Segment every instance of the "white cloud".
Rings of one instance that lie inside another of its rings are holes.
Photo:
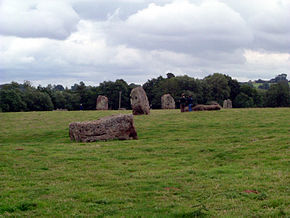
[[[44,0],[27,0],[23,1],[13,0],[2,0],[0,7],[0,34],[5,35],[9,35],[23,37],[43,37],[59,39],[63,39],[67,37],[74,31],[77,24],[79,20],[78,16],[73,9],[70,4],[63,1],[51,0],[48,1]]]
[[[274,74],[287,73],[286,69],[290,69],[290,54],[288,53],[280,53],[261,51],[246,50],[245,53],[245,57],[247,60],[246,67],[251,71],[255,70],[256,71],[261,71],[255,73],[261,74],[259,78],[268,77],[272,77],[270,76]]]
[[[201,78],[215,72],[226,73],[233,77],[245,80],[262,78],[269,79],[279,73],[290,73],[290,37],[289,18],[290,4],[288,0],[245,0],[241,1],[231,0],[184,0],[172,1],[168,0],[156,1],[140,0],[136,1],[128,0],[117,1],[109,0],[65,0],[61,1],[27,0],[23,1],[11,0],[0,0],[0,83],[27,80],[44,85],[48,83],[69,85],[83,81],[87,84],[94,85],[105,80],[113,80],[122,78],[129,82],[141,83],[153,77],[164,75],[169,71],[177,75],[187,74],[191,76]]]
[[[108,24],[108,38],[111,38],[114,43],[124,43],[130,46],[145,49],[162,49],[180,52],[194,53],[203,50],[233,50],[247,45],[252,39],[252,35],[250,30],[241,16],[226,5],[217,1],[206,1],[201,4],[194,4],[187,1],[175,1],[175,2],[161,6],[155,4],[151,4],[146,8],[137,12],[124,21],[113,21]]]

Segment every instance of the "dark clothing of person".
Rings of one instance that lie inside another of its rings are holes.
[[[193,101],[192,97],[188,97],[187,99],[188,111],[192,111],[192,107]]]
[[[188,97],[187,100],[188,105],[191,104],[192,105],[193,104],[193,100],[192,97]]]
[[[186,103],[186,98],[183,96],[180,100],[180,106],[181,112],[184,112],[185,107]]]
[[[180,104],[184,104],[185,106],[186,102],[186,98],[184,97],[183,96],[180,100]]]

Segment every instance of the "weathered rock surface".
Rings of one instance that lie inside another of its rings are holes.
[[[161,98],[161,108],[164,109],[175,109],[175,102],[173,97],[169,94],[164,94]]]
[[[92,142],[102,140],[116,139],[123,140],[134,139],[138,139],[136,130],[135,129],[133,119],[133,115],[114,115],[112,116],[105,117],[95,121],[83,122],[74,122],[69,125],[69,135],[72,140],[79,142]]]
[[[131,102],[132,111],[134,115],[139,115],[146,114],[146,115],[150,113],[150,108],[148,99],[146,93],[142,87],[140,86],[138,87],[137,87],[132,90],[130,95],[131,99],[130,98]]]
[[[105,96],[99,95],[97,99],[96,106],[96,110],[108,110],[108,98]]]
[[[225,100],[224,100],[223,104],[223,108],[232,108],[232,101],[229,99]]]
[[[219,105],[197,105],[191,110],[196,111],[212,110],[220,110],[221,108],[221,106]]]

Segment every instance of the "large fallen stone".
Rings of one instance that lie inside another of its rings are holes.
[[[134,115],[139,115],[146,114],[146,115],[150,113],[150,108],[148,99],[146,93],[142,87],[140,86],[133,89],[132,90],[130,95],[131,99],[130,98],[131,102],[132,111]]]
[[[161,108],[164,109],[175,109],[175,102],[173,97],[169,94],[164,94],[161,98]]]
[[[96,110],[108,110],[108,98],[105,96],[99,95],[97,99],[96,106]]]
[[[232,108],[232,101],[229,99],[225,100],[224,100],[223,104],[223,108],[229,109],[227,108]]]
[[[111,116],[105,117],[95,121],[81,122],[74,122],[69,125],[69,135],[72,140],[79,142],[92,142],[101,140],[120,139],[118,140],[138,139],[136,130],[135,129],[133,119],[133,115],[115,115]]]
[[[192,108],[193,111],[203,111],[208,110],[206,111],[213,110],[220,110],[221,108],[221,106],[219,105],[201,105],[199,104]]]

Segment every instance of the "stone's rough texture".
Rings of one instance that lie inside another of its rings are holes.
[[[161,98],[161,108],[164,109],[175,109],[175,102],[173,98],[170,94],[164,94]]]
[[[193,107],[193,111],[197,111],[212,110],[220,110],[221,108],[221,106],[219,105],[195,105],[197,106]]]
[[[229,102],[227,104],[228,108],[232,108],[232,102],[229,98],[227,101]]]
[[[97,99],[96,108],[96,110],[108,110],[108,98],[105,96],[103,96],[99,95]]]
[[[114,115],[112,116],[108,116],[95,121],[83,122],[74,122],[69,125],[69,135],[72,140],[79,142],[92,142],[100,140],[118,139],[123,140],[134,139],[138,139],[136,130],[135,129],[133,119],[133,115]]]
[[[130,95],[131,99],[130,99],[131,101],[132,111],[134,115],[150,114],[150,108],[148,99],[146,93],[142,87],[140,86],[138,87],[137,87],[132,90]]]
[[[225,100],[224,100],[223,104],[223,108],[232,108],[232,101],[229,99]]]

